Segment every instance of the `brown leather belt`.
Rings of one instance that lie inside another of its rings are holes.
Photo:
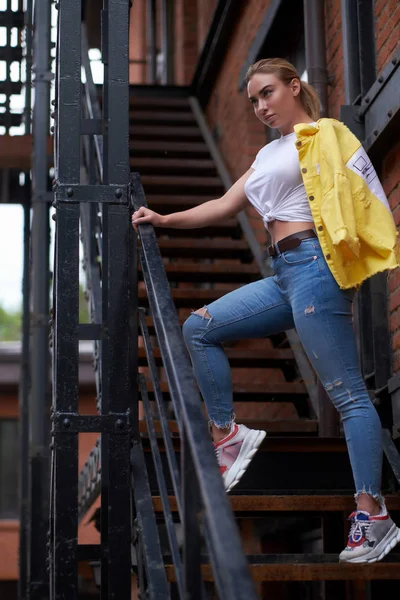
[[[273,257],[287,250],[293,249],[301,245],[302,240],[312,237],[316,238],[317,236],[313,229],[308,229],[288,236],[284,238],[275,244],[268,247],[268,254]]]

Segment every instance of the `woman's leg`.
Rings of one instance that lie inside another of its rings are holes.
[[[230,491],[238,482],[245,472],[266,434],[263,430],[250,429],[243,425],[237,425],[234,421],[231,372],[229,363],[222,346],[224,342],[240,339],[259,338],[293,327],[291,308],[283,298],[279,287],[275,279],[271,277],[245,286],[230,293],[190,316],[184,325],[183,332],[193,365],[195,375],[208,411],[214,443],[216,456],[224,482],[226,491]]]
[[[209,415],[210,424],[221,430],[229,430],[234,420],[231,371],[229,363],[223,348],[223,343],[239,339],[262,338],[293,327],[293,320],[290,306],[284,299],[274,276],[247,285],[227,294],[189,317],[183,327],[183,334],[191,359],[195,375]]]
[[[382,449],[382,434],[380,420],[370,398],[360,371],[358,356],[352,320],[352,292],[340,290],[329,270],[317,243],[314,249],[315,260],[298,266],[286,264],[280,267],[284,288],[290,297],[296,329],[312,364],[330,398],[341,415],[355,483],[358,510],[351,515],[352,524],[348,543],[339,560],[359,563],[380,561],[400,540],[400,532],[387,513],[381,491]]]

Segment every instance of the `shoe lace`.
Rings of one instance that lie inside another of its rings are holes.
[[[355,535],[364,536],[368,541],[369,530],[373,522],[371,521],[359,521],[356,516],[351,519],[352,523],[350,529],[349,536],[354,539]]]

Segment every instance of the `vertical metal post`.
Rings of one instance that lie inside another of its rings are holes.
[[[74,202],[72,189],[57,192],[55,278],[53,373],[53,412],[78,413],[78,384],[79,350],[78,340],[79,242],[79,203]],[[81,112],[81,0],[70,0],[59,4],[59,19],[57,63],[56,146],[55,151],[57,167],[56,176],[57,184],[80,184],[80,134]],[[69,420],[65,418],[62,430],[54,432],[53,453],[53,484],[52,511],[54,518],[52,533],[52,599],[76,600],[78,593],[77,550],[78,513],[77,509],[78,487],[78,435],[76,431],[69,432]]]
[[[356,100],[360,93],[360,71],[359,48],[358,28],[357,5],[353,0],[341,0],[342,34],[343,46],[344,85],[345,103],[349,105]]]
[[[325,32],[324,7],[324,3],[319,0],[304,0],[305,47],[306,51],[306,65],[308,77],[308,82],[317,90],[321,105],[321,117],[327,116],[327,80],[326,57]]]
[[[164,85],[173,84],[173,29],[174,25],[173,14],[173,0],[161,0],[161,26],[162,30],[161,41],[161,48],[163,59],[163,69],[161,83]]]
[[[132,273],[134,262],[133,232],[129,218],[129,201],[125,205],[107,204],[103,206],[102,275],[102,320],[105,333],[102,343],[102,392],[101,415],[105,416],[111,413],[125,413],[137,404],[136,388],[133,384],[134,373],[137,369],[136,354],[137,339],[135,307],[136,299]],[[114,192],[117,199],[122,189],[128,190],[130,172],[129,159],[129,67],[128,58],[129,36],[129,0],[104,0],[103,21],[103,34],[106,38],[103,48],[104,76],[103,99],[103,117],[108,127],[103,139],[103,185],[116,184],[122,187]],[[101,525],[102,545],[107,544],[107,555],[103,552],[101,573],[102,597],[129,600],[131,579],[130,548],[130,499],[130,432],[117,429],[114,433],[103,433],[101,437],[101,454],[102,458]]]
[[[156,52],[156,0],[147,0],[147,7],[146,5],[147,13],[147,84],[156,84],[156,73],[157,69]]]
[[[46,550],[48,523],[50,422],[49,417],[50,400],[49,377],[49,287],[50,283],[49,258],[50,231],[49,226],[49,206],[46,200],[49,172],[47,154],[47,141],[49,133],[50,87],[51,78],[50,67],[50,4],[45,0],[37,0],[35,4],[34,21],[34,51],[35,99],[33,119],[33,163],[32,167],[33,199],[31,244],[32,258],[32,309],[31,330],[32,340],[31,363],[30,432],[30,576],[30,598],[42,600],[49,597],[48,578],[46,563]]]

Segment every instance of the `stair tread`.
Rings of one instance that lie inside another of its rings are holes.
[[[167,125],[161,126],[148,124],[144,125],[138,123],[129,127],[129,134],[132,136],[142,136],[146,135],[158,138],[161,138],[165,136],[178,137],[198,137],[202,139],[202,136],[199,128],[195,125],[181,126]]]
[[[141,182],[144,188],[151,185],[174,186],[192,186],[196,187],[218,186],[222,187],[222,183],[220,177],[204,177],[172,175],[141,175]],[[150,198],[162,199],[168,196],[168,190],[166,194],[158,195],[153,195],[149,194],[148,203],[150,203]],[[180,196],[175,194],[169,199],[174,199],[181,202],[188,198],[188,195]],[[194,202],[198,201],[198,195],[190,196],[189,197]],[[211,199],[209,196],[207,199]]]
[[[184,159],[172,158],[164,157],[166,158],[144,157],[136,157],[131,159],[131,167],[136,168],[150,167],[155,169],[160,168],[178,168],[182,170],[193,169],[193,170],[210,169],[216,169],[215,164],[213,160],[209,159],[189,159],[191,158]]]
[[[169,122],[175,121],[179,121],[183,123],[191,122],[196,123],[193,113],[190,111],[158,111],[142,110],[138,108],[136,109],[130,109],[130,120],[131,122],[137,119],[140,123],[141,122],[148,120],[152,123],[156,121]]]
[[[236,240],[227,238],[223,239],[212,239],[210,238],[200,239],[180,237],[168,239],[164,238],[160,238],[158,242],[161,254],[166,257],[175,257],[179,258],[183,256],[190,258],[210,258],[214,259],[225,258],[243,259],[247,262],[252,260],[251,252],[246,241],[242,239]]]
[[[361,564],[338,563],[338,554],[314,555],[281,555],[257,555],[247,556],[250,570],[254,580],[259,582],[266,581],[313,581],[336,580],[363,580],[386,579],[400,580],[400,554],[390,554],[383,561],[365,565]],[[213,581],[211,565],[202,563],[202,570],[204,581]],[[175,581],[174,568],[171,564],[165,564],[168,581]]]
[[[254,349],[242,348],[229,348],[229,347],[224,349],[226,356],[230,359],[234,359],[238,360],[245,359],[249,357],[252,359],[255,358],[269,360],[281,360],[279,361],[295,360],[291,349],[258,348]],[[154,358],[161,358],[160,349],[157,347],[153,349]],[[142,347],[138,349],[139,357],[146,357],[145,349]]]
[[[307,392],[305,385],[303,383],[295,382],[270,382],[246,381],[245,383],[235,382],[232,385],[233,393],[237,395],[262,394],[286,395],[289,394],[294,396],[299,395],[305,395]],[[168,382],[164,381],[160,382],[161,391],[165,393],[169,392]],[[148,389],[152,389],[149,381],[148,384]]]
[[[171,293],[176,307],[188,307],[197,309],[201,307],[202,305],[210,303],[231,291],[238,289],[240,285],[227,284],[226,288],[219,289],[217,288],[210,289],[184,288],[172,289]],[[138,295],[139,300],[142,305],[148,305],[147,291],[143,288],[139,288]]]
[[[257,494],[253,495],[245,494],[236,494],[233,492],[229,497],[231,502],[232,510],[238,512],[268,512],[283,511],[306,512],[318,512],[323,511],[334,512],[345,511],[352,512],[354,509],[354,499],[352,495],[324,494],[306,495],[302,494],[298,495],[281,495]],[[385,496],[387,508],[392,511],[400,509],[400,495],[394,494]],[[154,510],[157,512],[162,512],[161,496],[155,495],[152,497]],[[177,512],[177,505],[175,496],[169,496],[171,510]]]
[[[167,274],[172,275],[178,273],[202,273],[219,274],[223,275],[227,273],[238,274],[250,274],[259,275],[259,270],[257,266],[253,264],[231,263],[232,264],[210,263],[183,262],[181,263],[167,263],[163,265]]]
[[[150,105],[155,108],[160,107],[163,109],[167,108],[175,108],[186,109],[190,112],[190,105],[187,98],[177,97],[155,96],[150,95],[148,96],[135,96],[133,92],[130,96],[129,102],[131,107],[136,107],[143,106],[147,109]]]
[[[268,434],[275,433],[284,433],[288,432],[293,433],[316,433],[318,430],[318,421],[310,419],[287,419],[273,420],[251,419],[241,419],[240,422],[250,428],[257,429],[264,429]],[[169,430],[174,436],[179,434],[178,422],[174,420],[169,420],[168,425]],[[142,434],[147,434],[147,424],[145,420],[141,420],[139,423],[139,429]],[[153,420],[154,426],[157,433],[161,432],[161,424],[159,420]]]

